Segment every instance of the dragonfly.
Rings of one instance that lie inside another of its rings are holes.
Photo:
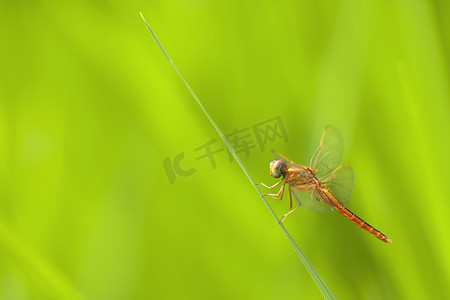
[[[311,159],[310,163],[310,167],[300,165],[280,154],[274,151],[273,152],[275,159],[269,165],[270,175],[275,178],[283,177],[279,182],[271,186],[260,184],[269,189],[273,189],[281,184],[279,192],[275,194],[264,194],[280,201],[283,197],[286,184],[288,186],[290,201],[290,210],[281,218],[281,223],[293,212],[301,206],[312,211],[324,214],[335,210],[363,229],[382,241],[390,244],[393,242],[377,229],[370,225],[348,209],[346,207],[350,199],[355,178],[352,169],[346,165],[340,165],[343,155],[343,138],[341,133],[335,126],[327,126],[324,131],[318,148]],[[293,197],[298,205],[293,209]]]

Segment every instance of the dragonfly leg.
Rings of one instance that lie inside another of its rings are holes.
[[[290,214],[300,207],[300,205],[299,205],[293,209],[289,211],[284,215],[283,216],[282,220],[279,222],[283,223],[283,222],[289,214]]]
[[[301,203],[296,194],[294,192],[293,194],[295,198],[295,199],[299,205],[300,207]],[[292,191],[292,190],[290,186],[289,188],[290,190],[290,194]],[[300,189],[302,188],[297,188]],[[292,195],[291,193],[290,195]]]
[[[263,194],[263,196],[269,196],[277,200],[281,200],[283,196],[285,186],[286,182],[285,181],[280,189],[280,191],[276,194]]]
[[[290,205],[290,209],[289,210],[293,209],[292,208],[292,194],[291,189],[289,186],[289,191]]]
[[[290,207],[289,211],[285,214],[284,213],[283,217],[280,222],[283,223],[283,222],[290,213],[291,213],[300,207],[301,205],[299,201],[296,201],[300,204],[298,206],[293,209],[292,208],[292,195],[291,188],[289,188],[290,203]],[[295,194],[294,195],[295,197]]]
[[[281,180],[281,181],[271,186],[268,186],[263,183],[258,183],[261,185],[269,189],[272,189],[279,185],[279,184],[283,182],[284,178]]]

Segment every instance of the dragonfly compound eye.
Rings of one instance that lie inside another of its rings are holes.
[[[269,166],[270,175],[275,178],[279,178],[282,174],[281,175],[281,170],[283,163],[281,160],[275,160],[271,162]]]

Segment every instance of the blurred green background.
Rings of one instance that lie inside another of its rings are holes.
[[[225,150],[213,154],[215,168],[204,154],[208,144],[214,152],[224,148],[216,133],[158,49],[138,14],[142,11],[177,66],[226,135],[239,130],[253,148],[239,154],[255,181],[273,185],[268,169],[272,148],[303,164],[308,164],[326,124],[333,124],[342,130],[345,144],[344,163],[351,165],[357,177],[349,208],[395,241],[391,246],[381,242],[336,213],[321,215],[299,209],[284,224],[338,299],[450,299],[450,183],[450,101],[449,93],[450,1],[219,1],[193,0],[139,1],[58,1],[0,1],[0,299],[322,299],[319,290],[236,162],[231,162]],[[288,141],[280,137],[267,141],[263,148],[258,144],[252,127],[278,117],[282,121]],[[287,211],[289,202],[267,199],[279,216]]]

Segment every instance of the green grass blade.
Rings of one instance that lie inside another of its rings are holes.
[[[216,123],[214,121],[203,106],[199,99],[175,66],[154,32],[142,14],[141,12],[140,14],[154,40],[163,54],[169,62],[189,91],[203,112],[209,120],[225,144],[228,149],[240,166],[245,174],[260,196],[271,213],[294,249],[294,250],[312,277],[325,299],[336,299],[334,295],[311,264],[282,224],[262,194],[259,190],[243,164],[231,145]]]

